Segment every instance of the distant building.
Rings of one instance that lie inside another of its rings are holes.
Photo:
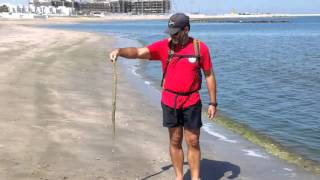
[[[171,8],[170,4],[170,0],[133,0],[132,3],[132,14],[164,14],[169,13]]]
[[[34,0],[29,2],[35,6],[50,6],[51,4],[51,0]]]
[[[131,12],[131,8],[132,4],[130,0],[112,0],[114,1],[110,1],[111,11],[109,12],[114,13],[129,13]]]
[[[56,7],[61,6],[72,7],[74,2],[76,1],[72,0],[30,0],[29,3],[29,4],[33,4],[35,6],[54,6]]]
[[[97,12],[104,13],[112,12],[111,11],[111,7],[109,2],[93,2],[89,3],[80,3],[79,6],[79,13],[82,14],[89,14]]]
[[[93,12],[114,13],[118,13],[139,14],[165,14],[170,12],[171,6],[170,0],[93,0],[89,2],[83,2],[79,4],[80,8],[78,9],[83,13],[88,14]]]
[[[42,7],[42,9],[47,9],[43,7],[56,7],[54,8],[63,7],[69,7],[76,11],[74,13],[84,14],[88,14],[101,13],[105,14],[112,13],[122,13],[138,15],[141,14],[165,14],[170,13],[171,5],[171,0],[76,0],[29,0],[29,5],[35,6],[35,11],[39,12],[39,7]],[[40,11],[43,13],[43,10]]]
[[[68,16],[75,15],[77,9],[76,8],[77,2],[76,4],[75,0],[29,0],[29,2],[28,11],[32,13],[43,15],[51,15]]]

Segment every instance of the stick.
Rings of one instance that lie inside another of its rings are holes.
[[[115,131],[115,120],[116,104],[116,100],[117,84],[117,63],[115,59],[113,62],[113,83],[112,100],[112,118],[113,134],[113,140],[112,138],[113,144],[113,146],[114,148],[116,132]],[[112,151],[114,151],[113,149]]]

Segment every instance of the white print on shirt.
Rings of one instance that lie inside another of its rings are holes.
[[[190,63],[195,63],[196,62],[196,58],[192,57],[187,59],[189,60]]]

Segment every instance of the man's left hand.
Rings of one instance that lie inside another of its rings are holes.
[[[215,118],[216,111],[216,107],[211,105],[209,105],[208,108],[208,118],[212,120],[213,120],[214,116]]]

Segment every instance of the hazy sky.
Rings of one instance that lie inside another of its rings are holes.
[[[283,13],[320,13],[320,0],[174,0],[173,4],[175,8],[175,11],[188,12],[194,12],[211,13],[215,14],[216,13],[229,13],[233,8],[238,12],[260,12]],[[13,4],[24,4],[28,2],[28,0],[0,0],[0,3],[5,2],[9,2]]]
[[[320,0],[175,0],[174,3],[175,6],[178,11],[185,9],[189,11],[197,11],[209,13],[225,13],[230,12],[233,8],[238,12],[261,12],[284,13],[320,13]]]

